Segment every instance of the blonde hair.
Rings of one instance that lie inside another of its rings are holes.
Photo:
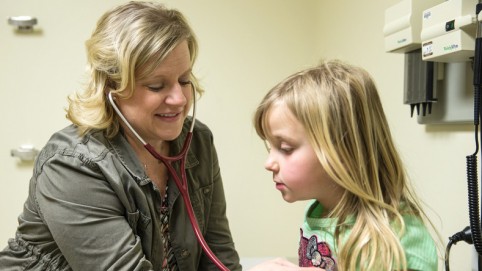
[[[69,104],[66,117],[79,127],[79,131],[82,136],[91,130],[104,130],[107,137],[111,137],[117,134],[119,130],[119,121],[105,95],[110,91],[118,97],[127,98],[133,94],[136,79],[141,79],[150,74],[165,57],[181,42],[187,41],[192,66],[197,56],[198,46],[195,36],[187,21],[179,11],[167,8],[161,4],[148,2],[132,1],[108,11],[98,20],[97,25],[90,39],[86,41],[87,54],[90,77],[86,87],[83,93],[75,93],[69,97]],[[199,95],[203,92],[195,76],[191,73],[191,80]]]
[[[415,195],[409,185],[404,168],[391,136],[389,128],[375,84],[369,74],[365,70],[336,60],[324,62],[320,65],[297,73],[289,77],[270,90],[259,105],[254,117],[254,125],[259,136],[266,141],[270,136],[267,124],[268,111],[274,103],[283,102],[303,126],[322,166],[332,179],[345,190],[339,202],[329,215],[339,220],[335,232],[339,270],[391,270],[395,269],[406,270],[406,259],[400,240],[405,228],[402,213],[420,217],[425,216]],[[348,227],[342,223],[352,216],[356,217],[349,236],[341,242],[341,236]]]

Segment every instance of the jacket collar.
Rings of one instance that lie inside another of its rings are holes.
[[[135,178],[140,185],[144,185],[149,182],[148,178],[145,173],[144,168],[138,158],[130,144],[129,144],[122,131],[109,141],[109,142],[113,150],[124,166]],[[180,136],[170,143],[170,156],[174,156],[180,153],[183,146],[191,124],[191,119],[189,116],[184,123]],[[194,152],[192,144],[188,150],[185,165],[186,170],[187,170],[199,164],[199,161]],[[174,164],[178,164],[180,162],[174,162]]]

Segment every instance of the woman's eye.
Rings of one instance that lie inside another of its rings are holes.
[[[179,84],[183,86],[191,85],[192,82],[190,80],[186,80],[184,81],[180,81]]]
[[[152,91],[157,92],[161,91],[162,90],[164,86],[162,85],[148,85],[147,88]]]

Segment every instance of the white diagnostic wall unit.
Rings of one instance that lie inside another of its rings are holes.
[[[427,9],[423,13],[421,37],[422,41],[422,58],[424,61],[447,62],[458,62],[469,61],[474,54],[476,23],[475,10],[478,0],[449,0]]]
[[[385,43],[385,51],[391,53],[401,53],[405,54],[404,79],[404,90],[403,103],[410,106],[406,113],[413,117],[417,111],[417,121],[421,124],[473,123],[473,96],[471,58],[474,54],[475,48],[476,20],[475,16],[478,0],[402,0],[397,4],[392,6],[385,11],[384,39]]]
[[[385,48],[386,52],[401,53],[406,53],[421,47],[421,41],[420,34],[422,27],[422,14],[425,9],[436,5],[442,2],[444,0],[404,0],[399,3],[385,10],[385,23],[383,31],[385,39]]]

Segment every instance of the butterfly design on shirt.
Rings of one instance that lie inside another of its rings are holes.
[[[325,242],[318,242],[318,238],[315,234],[308,238],[304,237],[301,230],[301,235],[299,251],[299,263],[300,267],[319,267],[324,269],[327,271],[337,271],[337,266],[329,245]]]

